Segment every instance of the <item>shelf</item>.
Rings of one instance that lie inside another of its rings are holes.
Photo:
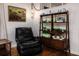
[[[52,37],[53,40],[64,41],[66,39],[59,40],[61,39],[53,39]]]
[[[63,31],[59,32],[61,31],[54,31],[55,29],[49,33],[66,33],[68,31],[61,32]]]
[[[39,29],[41,30],[39,31],[47,31],[45,30]],[[49,32],[48,30],[47,32]]]
[[[65,12],[60,12],[51,14],[47,14],[41,15],[41,17],[45,16],[56,15],[63,14],[67,14],[69,12],[67,11]]]
[[[64,43],[65,39],[62,40],[56,39],[51,38],[56,41],[63,41]]]
[[[69,23],[67,22],[52,22],[55,23]]]
[[[43,31],[44,34],[44,31],[48,33],[49,35],[50,33],[50,31],[42,30],[40,31]]]
[[[48,41],[50,37],[46,37],[42,36],[41,38],[44,38],[46,40],[47,39]]]
[[[43,32],[42,37],[49,38],[50,38],[51,35],[49,34],[44,34]]]
[[[41,22],[44,23],[53,23],[51,22]]]

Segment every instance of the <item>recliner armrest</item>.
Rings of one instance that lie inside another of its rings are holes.
[[[41,37],[34,37],[36,41],[37,39],[39,42],[40,38]]]
[[[37,36],[38,37],[34,37],[35,39],[36,40],[41,44],[40,38],[41,40],[41,38]]]

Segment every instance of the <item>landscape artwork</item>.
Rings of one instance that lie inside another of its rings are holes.
[[[26,9],[17,7],[12,6],[8,6],[8,11],[9,17],[9,21],[16,21],[25,22],[26,20]]]

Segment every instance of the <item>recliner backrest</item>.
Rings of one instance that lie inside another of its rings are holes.
[[[16,29],[16,41],[24,42],[25,41],[33,40],[33,34],[31,28],[21,27],[17,28]]]

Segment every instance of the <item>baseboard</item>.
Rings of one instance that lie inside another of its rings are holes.
[[[79,57],[79,52],[73,51],[71,51],[71,54],[78,55]]]
[[[13,48],[17,46],[17,44],[13,44],[11,48]]]

